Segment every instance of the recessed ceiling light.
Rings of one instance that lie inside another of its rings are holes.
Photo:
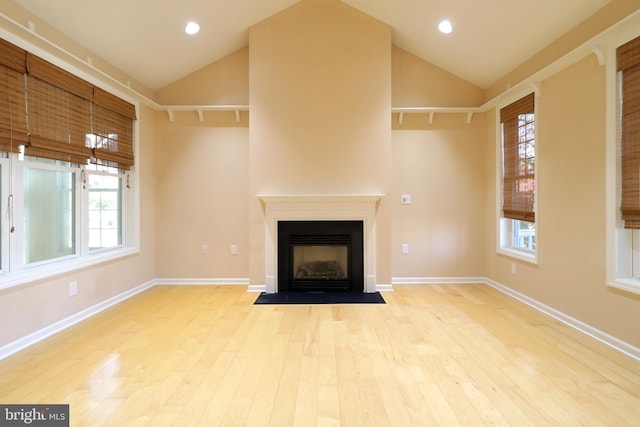
[[[445,34],[448,34],[452,32],[453,28],[451,22],[448,20],[444,20],[440,22],[438,26],[439,31]]]
[[[185,32],[189,35],[193,35],[198,33],[200,29],[200,28],[199,24],[193,21],[189,21],[185,27]]]

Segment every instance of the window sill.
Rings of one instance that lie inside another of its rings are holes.
[[[508,248],[499,248],[496,252],[510,258],[514,258],[518,260],[526,262],[531,264],[538,265],[537,253]]]
[[[616,279],[611,282],[607,286],[622,290],[632,293],[636,294],[640,294],[640,280],[634,279]]]
[[[119,259],[139,253],[139,249],[134,247],[127,247],[91,255],[80,258],[75,258],[70,260],[25,270],[17,273],[11,273],[0,275],[0,290],[18,286],[35,281],[40,280],[48,279],[75,271],[76,270]]]

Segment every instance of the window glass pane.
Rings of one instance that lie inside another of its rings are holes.
[[[530,222],[517,220],[513,220],[513,236],[512,247],[515,248],[525,250],[535,251],[536,247],[536,237],[535,222]]]
[[[49,170],[25,167],[24,172],[24,263],[28,264],[75,254],[75,173],[68,171]]]
[[[122,215],[121,192],[122,180],[120,176],[112,175],[89,174],[89,245],[90,249],[106,248],[117,246],[122,244]]]

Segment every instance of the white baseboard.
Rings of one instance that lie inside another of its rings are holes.
[[[252,292],[257,293],[266,292],[267,286],[265,285],[249,285],[247,291],[248,292]]]
[[[249,285],[249,278],[160,278],[153,281],[155,285],[173,285],[177,286],[184,285],[204,285],[202,286],[211,285]]]
[[[407,284],[459,284],[486,283],[486,277],[394,277],[392,280],[392,284],[400,285]]]
[[[267,286],[265,285],[249,285],[247,291],[248,292],[256,292],[254,293],[266,292]],[[380,292],[384,292],[393,291],[393,285],[389,284],[377,284],[376,287],[376,291]]]
[[[39,342],[80,322],[108,308],[134,296],[154,286],[154,281],[150,281],[99,303],[32,333],[12,342],[0,347],[0,360],[5,358]]]

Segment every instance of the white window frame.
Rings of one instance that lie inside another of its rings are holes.
[[[128,173],[118,173],[122,181],[122,244],[115,247],[90,249],[88,245],[88,229],[89,187],[83,188],[82,175],[91,173],[104,174],[93,170],[89,171],[85,166],[68,168],[44,163],[30,162],[28,158],[23,161],[18,160],[18,154],[9,154],[9,158],[0,158],[2,181],[0,188],[2,203],[0,225],[2,229],[0,240],[2,247],[0,278],[0,290],[37,280],[44,279],[134,254],[139,252],[139,212],[138,205],[139,191],[133,184],[135,175],[133,170]],[[49,170],[69,170],[75,174],[75,253],[67,256],[27,264],[23,262],[24,239],[23,220],[24,216],[23,209],[23,176],[25,167],[34,167]],[[9,180],[12,180],[13,194],[13,220],[16,232],[10,233],[8,215]]]
[[[126,232],[127,228],[127,208],[128,204],[126,194],[128,190],[127,187],[127,174],[120,171],[117,174],[115,173],[85,168],[86,189],[83,190],[83,194],[86,199],[86,208],[83,208],[82,213],[84,222],[86,225],[82,241],[82,247],[89,253],[95,253],[112,250],[126,246],[127,238]],[[119,201],[121,213],[120,217],[122,233],[120,244],[112,247],[106,247],[90,248],[89,243],[89,200],[90,190],[89,185],[91,175],[115,176],[117,175],[121,181],[121,196]]]
[[[10,246],[11,268],[11,272],[34,270],[41,268],[46,268],[48,265],[70,261],[82,255],[82,251],[80,241],[80,236],[82,229],[82,223],[80,219],[80,215],[82,207],[82,196],[79,190],[79,178],[81,171],[81,167],[62,166],[46,163],[40,163],[36,161],[31,161],[27,158],[23,161],[19,161],[16,154],[11,154],[13,167],[12,167],[14,187],[14,206],[15,244]],[[24,212],[24,174],[26,168],[53,171],[60,171],[72,173],[75,181],[74,190],[74,198],[75,202],[74,209],[74,253],[56,258],[33,262],[29,264],[24,264],[23,260],[24,256],[24,235],[25,231],[23,226]]]
[[[502,125],[500,119],[500,110],[504,107],[526,96],[531,93],[531,88],[525,88],[524,92],[521,90],[516,93],[511,93],[507,101],[496,107],[495,121],[496,139],[496,252],[511,258],[538,265],[539,232],[539,217],[538,188],[538,91],[535,89],[535,101],[534,105],[535,123],[536,152],[535,173],[535,185],[534,204],[536,211],[535,231],[536,233],[536,248],[533,250],[518,248],[513,245],[513,225],[515,220],[502,217],[503,185],[503,138]]]
[[[636,230],[625,229],[620,210],[621,179],[619,158],[618,154],[620,141],[619,116],[620,88],[618,79],[616,51],[618,47],[640,35],[637,27],[629,26],[626,31],[621,31],[609,40],[607,45],[601,47],[605,59],[606,75],[606,152],[605,157],[606,169],[606,281],[608,286],[640,295],[640,231]]]
[[[0,275],[2,275],[9,271],[9,242],[11,238],[10,229],[9,230],[10,225],[8,219],[9,211],[9,179],[10,163],[9,159],[2,156],[0,156],[0,195],[3,195],[0,199],[2,202],[0,208],[0,225],[1,229],[0,236]]]

